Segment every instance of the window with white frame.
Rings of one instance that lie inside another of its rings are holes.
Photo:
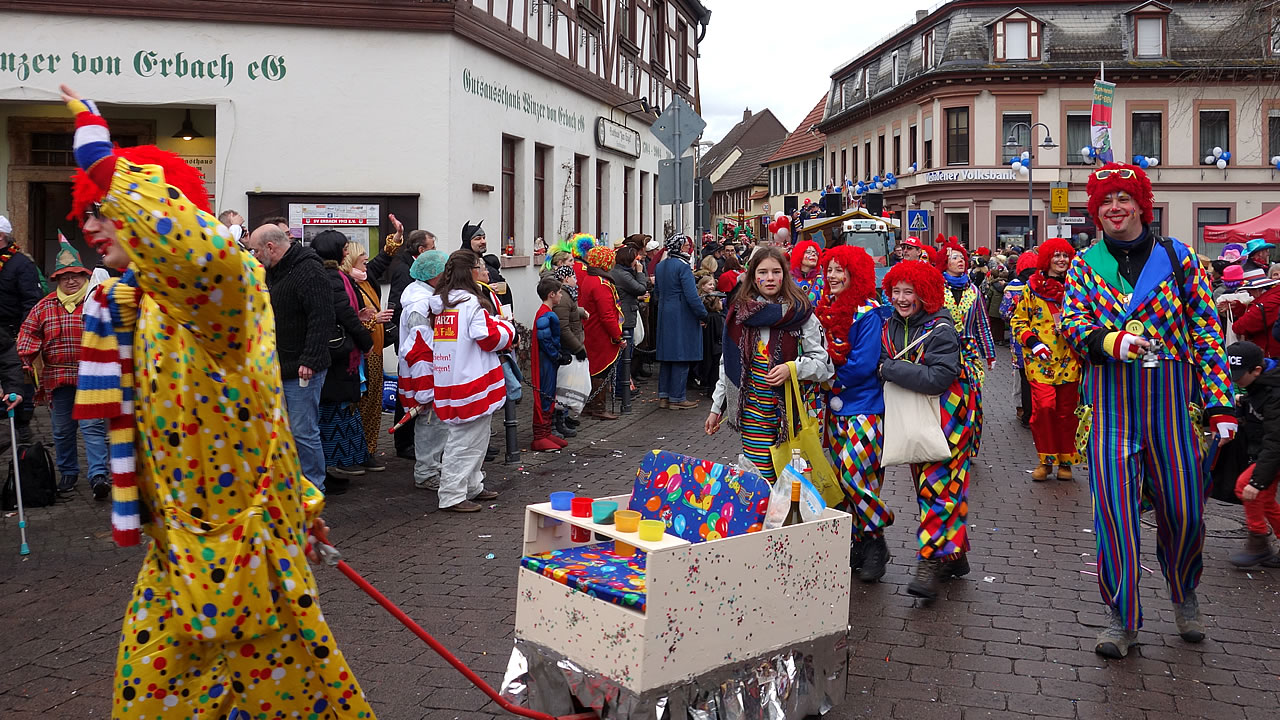
[[[1134,54],[1136,58],[1160,58],[1164,56],[1165,38],[1164,40],[1165,19],[1162,15],[1152,17],[1136,17],[1134,22],[1135,28]]]
[[[1199,154],[1201,161],[1214,158],[1213,148],[1217,147],[1225,151],[1230,151],[1230,135],[1231,115],[1229,110],[1199,110]]]
[[[992,23],[992,56],[996,62],[1013,61],[1041,60],[1041,23],[1020,10],[1016,10]]]
[[[1026,60],[1029,56],[1029,23],[1025,21],[1012,21],[1004,23],[1005,53],[1003,57],[1007,60]]]
[[[935,65],[934,47],[935,39],[935,31],[931,29],[923,34],[922,39],[922,63],[925,70],[932,69]]]
[[[891,79],[890,81],[891,85],[895,86],[900,82],[899,73],[899,55],[898,51],[891,52]]]
[[[1134,112],[1131,119],[1132,133],[1132,144],[1131,148],[1133,154],[1159,158],[1162,153],[1162,112]]]
[[[1093,164],[1093,161],[1080,152],[1081,148],[1092,146],[1091,113],[1086,111],[1068,112],[1066,120],[1066,139],[1065,150],[1068,165],[1086,166]]]
[[[1029,144],[1032,119],[1031,113],[1021,112],[1007,112],[1002,114],[1002,131],[1001,135],[1002,161],[1007,164],[1024,151],[1030,150]],[[1011,146],[1007,143],[1012,136],[1017,145]]]
[[[869,79],[870,69],[869,67],[861,69],[861,79],[862,95],[864,99],[870,97]]]

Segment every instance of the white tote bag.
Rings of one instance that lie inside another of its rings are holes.
[[[934,462],[945,460],[951,457],[951,450],[941,427],[940,395],[928,395],[906,389],[892,382],[885,381],[884,388],[885,413],[883,424],[883,446],[880,463],[885,466]],[[931,333],[925,333],[896,355],[894,359],[899,359],[925,339]]]
[[[591,380],[587,361],[579,360],[575,358],[570,364],[560,367],[557,376],[556,403],[575,415],[580,413],[591,390]]]

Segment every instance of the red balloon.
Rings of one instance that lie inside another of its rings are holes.
[[[790,219],[785,217],[778,219],[777,224],[779,229],[785,228],[789,229],[790,225]]]
[[[778,231],[778,226],[776,222],[771,222],[768,227],[770,234],[774,234]]]

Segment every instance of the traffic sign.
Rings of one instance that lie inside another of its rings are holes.
[[[1059,224],[1072,225],[1082,225],[1087,223],[1087,218],[1080,216],[1065,216],[1059,219]]]
[[[927,232],[929,227],[928,211],[924,210],[907,210],[908,220],[908,230],[915,232]]]
[[[693,200],[694,176],[694,165],[691,157],[685,157],[682,162],[677,165],[676,159],[659,159],[658,187],[658,202],[663,205],[680,204]],[[677,186],[677,172],[679,176],[679,181]],[[707,201],[711,196],[708,192]]]
[[[1068,193],[1068,188],[1051,188],[1051,212],[1057,214],[1064,214],[1069,212]]]
[[[706,127],[706,123],[682,96],[676,95],[650,128],[655,139],[678,157],[693,143]]]

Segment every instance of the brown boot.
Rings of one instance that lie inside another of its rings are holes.
[[[1053,468],[1050,464],[1041,464],[1031,473],[1031,479],[1036,482],[1042,482],[1047,480]]]
[[[1057,471],[1056,476],[1057,480],[1064,481],[1069,481],[1073,479],[1072,470],[1071,465],[1059,465]]]

